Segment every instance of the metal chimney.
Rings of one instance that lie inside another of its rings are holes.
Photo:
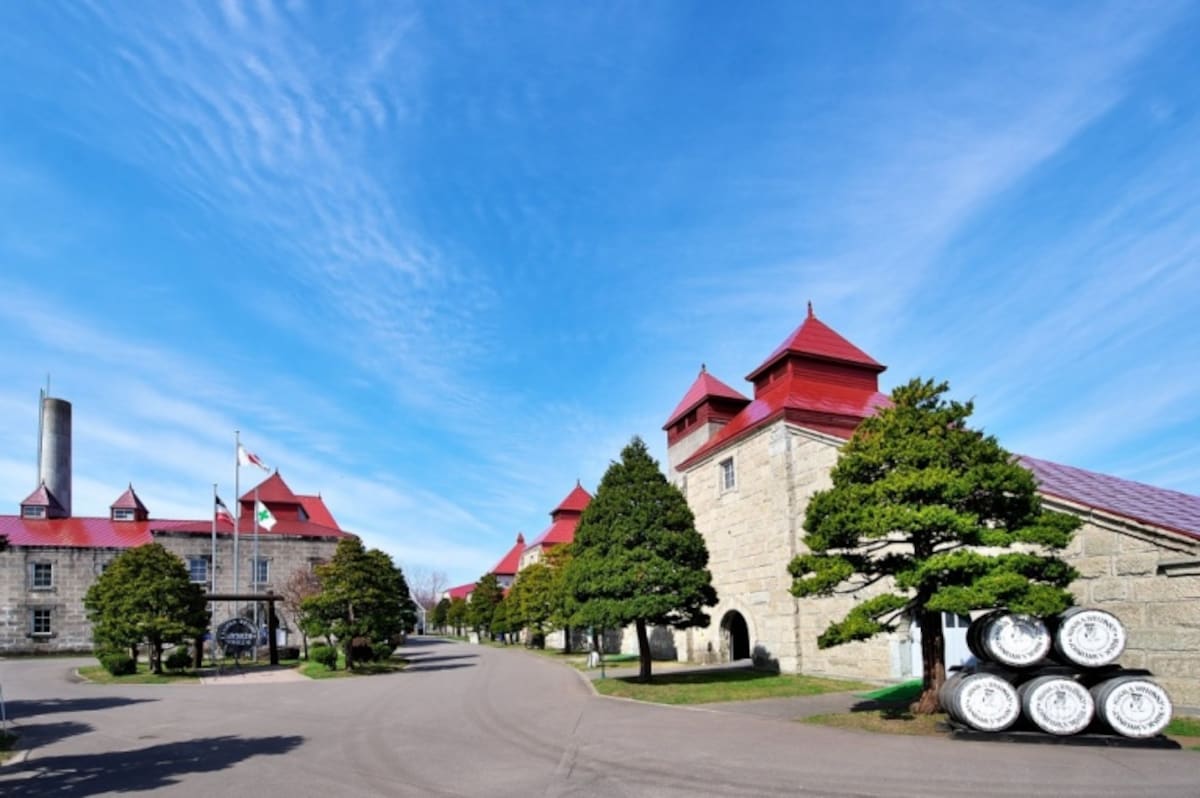
[[[39,450],[39,483],[43,483],[62,508],[67,518],[72,514],[72,450],[71,429],[72,407],[68,401],[43,395],[41,408]]]

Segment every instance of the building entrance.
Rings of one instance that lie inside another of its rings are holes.
[[[722,652],[731,661],[751,658],[748,627],[744,617],[738,611],[729,611],[723,618],[721,622]]]

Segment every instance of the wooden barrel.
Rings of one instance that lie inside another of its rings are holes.
[[[1070,735],[1082,732],[1092,722],[1094,715],[1094,701],[1088,689],[1071,678],[1059,675],[1042,675],[1022,684],[1018,689],[1024,716],[1041,730],[1054,735]]]
[[[946,681],[939,695],[942,704],[951,719],[981,731],[996,732],[1009,728],[1020,716],[1021,704],[1017,691],[1008,680],[994,673],[980,672],[971,673],[961,672]]]
[[[1102,667],[1115,663],[1124,651],[1126,643],[1126,630],[1118,618],[1110,613],[1096,609],[1073,607],[1058,616],[1055,623],[1054,638],[1054,652],[1063,660],[1082,667]]]
[[[968,629],[968,645],[976,656],[981,659],[997,662],[1010,667],[1026,667],[1042,661],[1049,652],[1053,641],[1045,624],[1035,616],[1011,613],[1007,611],[998,611],[989,613],[974,621]]]
[[[1159,735],[1171,721],[1173,709],[1169,696],[1158,684],[1143,676],[1121,675],[1092,686],[1091,692],[1096,708],[1096,715],[1116,733],[1133,738],[1149,738]]]

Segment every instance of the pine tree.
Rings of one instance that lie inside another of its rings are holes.
[[[887,591],[857,604],[842,620],[830,624],[817,641],[821,648],[870,637],[914,616],[921,627],[924,690],[913,711],[929,713],[938,709],[937,693],[945,679],[941,612],[964,614],[976,609],[1005,607],[1017,612],[1047,617],[1071,605],[1071,596],[1065,589],[1077,573],[1051,552],[1064,548],[1079,523],[1074,517],[1041,509],[1033,476],[992,438],[965,425],[974,404],[946,400],[947,384],[915,379],[893,391],[891,406],[864,421],[844,448],[832,474],[833,488],[816,493],[809,502],[804,526],[809,553],[796,557],[789,566],[796,597],[825,596],[882,583]]]
[[[209,620],[202,586],[191,582],[186,564],[157,542],[125,550],[113,560],[85,595],[84,606],[93,627],[93,637],[98,649],[134,649],[140,642],[150,646],[150,665],[153,673],[162,673],[162,650],[166,644],[189,642],[203,632]]]
[[[639,680],[648,681],[652,673],[647,625],[667,625],[677,628],[706,627],[711,619],[703,610],[718,601],[707,566],[708,554],[705,542],[695,528],[693,516],[681,492],[667,481],[641,439],[636,437],[623,449],[620,462],[611,463],[576,530],[572,556],[564,576],[568,595],[575,602],[574,623],[599,629],[617,628],[633,622],[636,626],[639,646]]]

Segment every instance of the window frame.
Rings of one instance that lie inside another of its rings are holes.
[[[55,589],[54,563],[47,561],[34,561],[29,563],[29,582],[30,590],[41,591],[47,591]],[[46,568],[47,580],[43,584],[39,579],[39,574],[41,570]]]
[[[53,625],[54,612],[52,608],[46,607],[32,607],[29,611],[29,635],[33,637],[46,638],[54,636]],[[43,631],[38,631],[39,621],[39,617],[43,618],[45,623],[45,627]]]
[[[121,522],[136,521],[136,510],[129,508],[113,508],[111,520],[115,522]]]
[[[211,556],[207,555],[192,555],[187,558],[189,581],[193,584],[197,584],[206,585],[210,583],[211,577]],[[204,570],[204,578],[199,580],[195,578],[193,563],[199,563],[203,564]]]
[[[270,558],[266,557],[261,557],[255,558],[251,557],[251,571],[253,579],[253,584],[260,586],[270,583]],[[259,578],[260,572],[260,568],[265,578]]]
[[[733,455],[719,461],[717,465],[718,467],[718,492],[722,494],[736,490],[738,486],[736,467],[736,459]]]

